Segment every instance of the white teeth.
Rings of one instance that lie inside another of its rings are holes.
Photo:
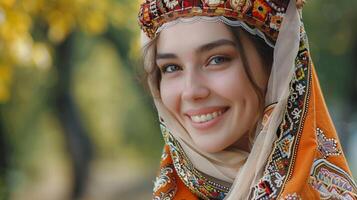
[[[190,117],[193,122],[197,123],[201,123],[209,121],[221,115],[222,114],[222,110],[218,111],[211,113],[203,115],[198,115],[192,116]]]
[[[218,113],[216,112],[213,113],[213,118],[217,117],[218,115]]]

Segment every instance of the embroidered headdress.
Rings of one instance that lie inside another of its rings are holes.
[[[207,0],[147,0],[141,6],[139,14],[139,23],[142,29],[147,35],[149,38],[153,38],[156,34],[158,29],[164,24],[175,19],[184,17],[185,18],[195,16],[223,16],[229,19],[246,22],[249,26],[257,28],[266,35],[269,40],[276,41],[280,27],[289,2],[285,0]]]
[[[240,26],[247,31],[264,39],[266,43],[274,48],[274,56],[265,99],[266,111],[263,125],[256,130],[254,144],[248,156],[246,152],[228,149],[214,154],[203,152],[196,148],[188,133],[169,111],[164,106],[160,97],[157,81],[149,77],[149,86],[154,97],[154,101],[160,117],[160,127],[165,140],[165,145],[161,165],[161,170],[155,183],[154,192],[154,199],[219,199],[235,200],[242,199],[357,199],[357,187],[353,180],[340,146],[337,135],[325,104],[310,55],[307,38],[295,1],[291,0],[147,0],[140,6],[139,17],[139,24],[146,36],[146,41],[155,38],[159,32],[176,23],[199,20],[216,21],[222,22],[230,26]],[[144,66],[148,73],[153,66]],[[228,182],[230,186],[223,185],[221,181]]]

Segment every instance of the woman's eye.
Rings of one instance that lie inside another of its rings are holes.
[[[216,65],[223,63],[230,60],[229,59],[228,57],[220,56],[217,56],[213,57],[211,60],[210,58],[209,64]]]
[[[179,66],[171,64],[167,65],[165,65],[165,66],[161,68],[161,72],[164,73],[172,73],[181,69]]]

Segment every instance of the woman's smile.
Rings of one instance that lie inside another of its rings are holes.
[[[217,106],[213,107],[209,107],[201,109],[194,109],[190,110],[184,114],[188,117],[186,118],[191,121],[191,124],[194,128],[202,130],[208,129],[212,127],[220,121],[224,116],[229,109],[229,107],[225,106]]]

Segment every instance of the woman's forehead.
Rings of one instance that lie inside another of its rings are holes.
[[[204,44],[210,43],[214,41],[221,40],[230,40],[234,41],[233,35],[226,25],[221,22],[217,22],[195,21],[197,22],[183,23],[178,23],[174,25],[170,26],[166,28],[161,31],[157,42],[157,47],[158,51],[170,52],[179,50],[181,48],[186,49],[195,48]]]

